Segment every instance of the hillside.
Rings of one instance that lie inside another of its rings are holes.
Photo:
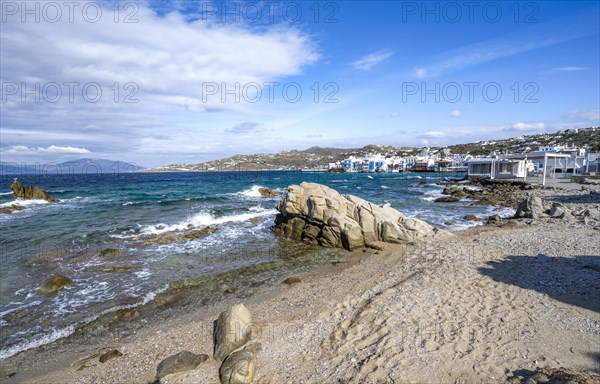
[[[305,150],[294,150],[268,154],[251,154],[243,155],[239,154],[234,156],[198,164],[172,164],[156,168],[142,170],[146,172],[180,172],[250,170],[273,169],[292,170],[322,168],[326,168],[328,164],[353,156],[364,156],[372,154],[381,154],[387,156],[416,156],[420,148],[410,147],[382,146],[371,144],[361,148],[345,148],[311,147]],[[447,148],[453,154],[487,155],[492,152],[503,153],[517,153],[530,152],[536,150],[541,146],[564,144],[580,146],[588,146],[592,152],[600,152],[600,129],[596,128],[583,129],[562,131],[510,138],[453,145],[446,147],[431,147],[432,152],[437,152]]]

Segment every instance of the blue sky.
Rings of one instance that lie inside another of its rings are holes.
[[[314,146],[357,147],[372,143],[415,146],[440,145],[600,125],[600,35],[600,7],[598,2],[417,2],[407,1],[243,2],[159,1],[133,2],[78,1],[70,10],[60,1],[58,10],[47,6],[48,2],[30,2],[27,10],[18,2],[3,2],[1,12],[2,107],[0,155],[2,161],[31,164],[85,157],[116,159],[149,166],[177,163],[195,163],[241,153],[273,152]]]

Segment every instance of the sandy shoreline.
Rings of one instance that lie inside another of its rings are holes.
[[[212,323],[222,311],[237,302],[243,302],[252,313],[255,323],[254,335],[264,346],[258,357],[256,383],[388,382],[393,383],[461,383],[504,382],[506,377],[543,367],[563,367],[600,373],[600,233],[598,223],[569,222],[557,219],[542,219],[530,225],[526,219],[502,226],[480,226],[457,232],[453,239],[407,246],[386,244],[383,251],[358,250],[349,255],[345,263],[328,264],[294,275],[302,280],[300,284],[265,286],[249,297],[229,296],[218,303],[186,309],[183,314],[143,326],[133,335],[103,341],[102,345],[85,345],[56,355],[50,347],[39,353],[27,351],[0,363],[0,377],[16,373],[5,382],[147,383],[153,380],[159,361],[183,350],[212,355]],[[218,383],[218,364],[210,358],[195,370],[166,376],[161,383]],[[544,190],[540,193],[576,208],[580,203],[600,208],[600,195],[558,190]],[[101,364],[95,357],[83,362],[106,348],[116,348],[124,355]]]

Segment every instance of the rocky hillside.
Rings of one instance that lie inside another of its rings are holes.
[[[418,154],[420,148],[372,145],[368,145],[361,148],[324,148],[315,146],[304,150],[294,150],[268,154],[255,154],[239,155],[198,164],[171,164],[157,168],[143,170],[147,172],[175,172],[253,170],[275,169],[288,170],[327,168],[328,164],[353,156],[363,156],[371,154],[380,154],[388,156],[414,156]],[[454,154],[488,155],[492,152],[503,153],[521,153],[536,150],[541,146],[564,144],[580,146],[588,145],[593,152],[600,152],[600,128],[596,127],[516,137],[508,139],[494,140],[431,148],[432,153],[448,149]]]

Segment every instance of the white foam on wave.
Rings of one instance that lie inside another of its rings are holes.
[[[258,197],[262,197],[259,191],[260,188],[265,188],[265,187],[258,185],[254,185],[250,188],[236,193],[240,195],[247,197],[253,197],[251,198]]]
[[[0,196],[12,195],[14,193],[12,192],[2,192],[1,194],[0,192]]]
[[[33,348],[50,343],[61,338],[66,337],[72,334],[75,330],[75,325],[71,325],[60,329],[52,328],[47,332],[41,335],[39,335],[28,341],[23,343],[12,346],[6,349],[0,350],[0,361],[4,360],[22,351]]]
[[[76,324],[73,324],[66,327],[57,329],[53,327],[43,334],[35,336],[30,340],[10,347],[6,349],[0,350],[0,361],[4,360],[20,352],[43,345],[51,343],[62,338],[67,337],[75,332]],[[168,284],[157,290],[149,292],[142,296],[140,302],[134,304],[117,306],[103,311],[96,315],[90,316],[82,321],[83,324],[89,323],[108,313],[123,309],[128,309],[138,307],[146,304],[155,299],[157,295],[166,291],[169,287]]]
[[[231,215],[222,216],[218,217],[208,212],[201,212],[179,223],[170,225],[162,223],[155,225],[142,227],[140,234],[161,234],[166,232],[186,230],[191,223],[195,227],[202,227],[212,225],[218,225],[228,223],[242,222],[247,221],[253,218],[264,216],[274,215],[278,212],[274,209],[267,209],[259,206],[257,207],[250,207],[249,212]]]
[[[123,202],[122,206],[132,205],[136,203],[132,202],[129,201],[124,203]]]
[[[7,207],[13,205],[17,205],[27,207],[27,206],[44,205],[49,204],[49,202],[45,200],[39,199],[25,200],[18,198],[18,199],[4,203],[0,204],[0,207]]]

